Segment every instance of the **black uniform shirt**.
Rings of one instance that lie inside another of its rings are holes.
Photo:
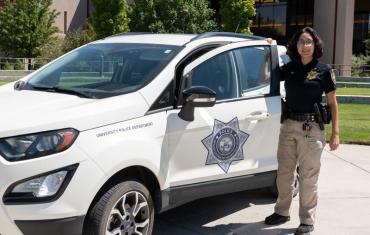
[[[304,65],[300,62],[294,62],[292,61],[283,66],[281,79],[285,80],[286,100],[286,105],[291,112],[298,113],[313,113],[314,109],[313,107],[314,103],[321,103],[323,92],[328,93],[336,89],[334,76],[329,65],[320,62],[316,59],[313,59],[309,64]]]

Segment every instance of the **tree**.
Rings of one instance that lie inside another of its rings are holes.
[[[96,34],[92,26],[89,22],[86,22],[75,31],[71,32],[68,33],[64,39],[63,45],[62,49],[64,53],[68,52],[74,49],[92,41],[96,39]]]
[[[223,31],[243,33],[247,34],[251,34],[250,28],[251,22],[250,18],[256,14],[253,0],[221,0],[221,5],[220,12],[222,24],[222,29]]]
[[[40,47],[44,44],[53,39],[53,35],[58,32],[58,28],[53,25],[58,14],[55,10],[50,11],[49,8],[52,4],[52,0],[18,0],[14,1],[6,0],[2,9],[0,9],[0,49],[7,55],[13,54],[18,57],[37,57],[40,53]]]
[[[94,10],[92,14],[91,21],[93,27],[96,33],[97,38],[99,39],[115,34],[122,32],[129,32],[128,22],[129,24],[128,11],[128,7],[127,0],[91,0],[94,6]]]
[[[167,33],[199,33],[207,31],[213,31],[216,27],[216,23],[212,19],[214,12],[208,5],[209,0],[135,0],[130,16],[131,19],[130,26],[131,31],[133,31]]]

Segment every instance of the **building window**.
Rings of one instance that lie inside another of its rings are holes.
[[[64,34],[68,33],[67,32],[67,11],[64,11]]]
[[[290,38],[297,30],[307,26],[313,27],[313,22],[314,0],[255,0],[256,14],[251,29],[254,34],[273,38],[277,40],[279,44],[286,44]]]
[[[370,37],[370,2],[367,0],[356,0],[355,3],[354,23],[353,32],[353,53],[356,54],[365,53],[365,47],[364,40],[369,39]]]

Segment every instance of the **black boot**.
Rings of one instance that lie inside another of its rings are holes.
[[[301,224],[300,224],[295,233],[295,235],[309,235],[310,233],[310,232],[314,231],[314,227],[313,225]]]
[[[272,225],[276,225],[284,223],[290,220],[290,216],[283,216],[276,213],[273,213],[273,214],[265,218],[265,224]]]

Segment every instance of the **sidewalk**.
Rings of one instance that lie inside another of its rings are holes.
[[[266,226],[263,222],[265,217],[272,213],[275,201],[264,190],[254,190],[198,200],[167,212],[156,217],[154,235],[284,235],[293,234],[299,224],[298,213],[298,196],[293,200],[291,216],[291,222],[278,226]],[[341,145],[337,151],[331,152],[326,149],[323,154],[319,188],[319,204],[317,210],[317,219],[315,230],[311,235],[359,235],[370,234],[370,146],[350,145]]]

